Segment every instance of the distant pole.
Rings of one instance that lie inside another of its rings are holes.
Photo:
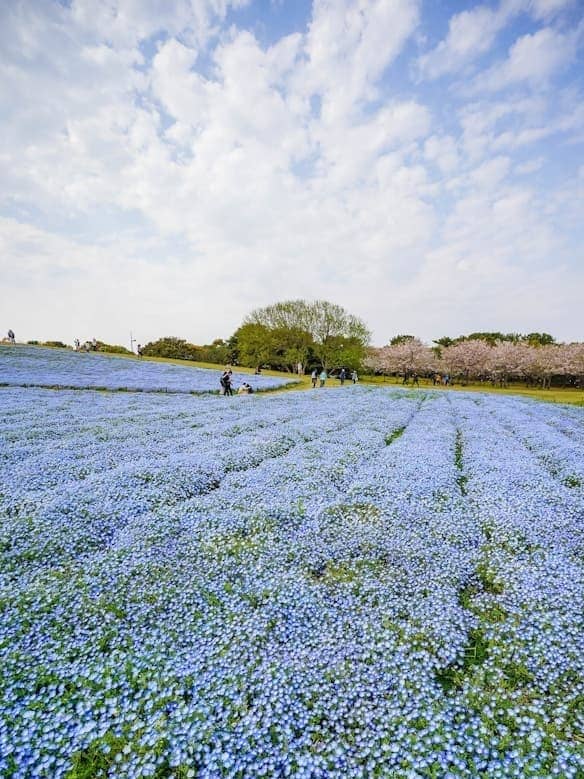
[[[132,331],[130,331],[130,351],[133,352],[134,352],[133,343],[134,345],[135,340],[133,337]]]

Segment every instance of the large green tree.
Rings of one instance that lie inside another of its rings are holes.
[[[259,367],[266,364],[274,365],[276,352],[276,342],[270,329],[262,324],[247,322],[242,325],[234,334],[237,344],[238,363],[254,367]]]
[[[358,367],[365,355],[370,339],[370,332],[363,320],[352,314],[339,305],[322,300],[310,301],[298,300],[280,302],[252,311],[244,321],[244,326],[249,325],[261,326],[265,337],[278,352],[284,363],[289,365],[298,362],[306,364],[312,354],[319,365],[328,370],[341,365],[349,367]]]

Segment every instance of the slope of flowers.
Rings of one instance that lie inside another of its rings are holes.
[[[220,365],[215,371],[187,366],[152,362],[147,360],[114,357],[106,354],[77,352],[60,349],[48,349],[40,347],[9,347],[0,345],[0,385],[78,388],[88,388],[198,393],[219,391]],[[251,377],[247,374],[234,372],[233,382],[235,389],[244,381],[250,381],[255,390],[275,388],[290,383],[286,379],[263,375]]]
[[[582,476],[584,418],[580,409],[531,404],[521,399],[350,388],[249,398],[233,404],[212,396],[101,394],[14,388],[1,388],[0,513],[0,776],[24,778],[253,777],[581,777],[584,773],[584,490]]]

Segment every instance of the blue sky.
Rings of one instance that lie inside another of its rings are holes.
[[[126,344],[131,329],[141,342],[172,334],[199,343],[230,335],[252,308],[286,298],[325,298],[341,304],[370,323],[376,345],[403,331],[428,339],[478,330],[548,331],[561,340],[582,340],[584,136],[583,64],[584,8],[580,0],[488,0],[483,3],[418,0],[103,0],[18,0],[0,5],[0,198],[1,330],[14,329],[19,339],[99,339]]]

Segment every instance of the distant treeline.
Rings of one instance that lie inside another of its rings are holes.
[[[218,339],[207,345],[196,345],[177,337],[167,336],[146,344],[141,352],[147,356],[206,362],[214,364],[241,364],[253,367],[259,365],[285,371],[294,371],[299,361],[306,368],[320,365],[322,361],[322,350],[315,350],[314,338],[302,328],[282,322],[272,325],[259,320],[255,311],[228,340]],[[556,344],[555,338],[547,333],[528,333],[474,332],[456,337],[444,337],[434,340],[431,348],[438,357],[444,348],[468,341],[482,341],[491,346],[500,343],[527,344],[531,346],[544,346]],[[344,338],[335,337],[343,344],[342,349],[331,349],[332,364],[330,358],[327,367],[333,369],[342,365],[348,368],[364,371],[372,370],[366,351],[362,351],[362,340],[354,341],[348,336]],[[399,334],[390,339],[389,346],[396,346],[417,339],[411,335]],[[332,347],[333,340],[329,335],[329,341]]]
[[[445,337],[440,338],[433,341],[438,347],[447,347],[461,342],[475,340],[483,341],[492,346],[498,343],[508,342],[511,343],[526,343],[532,346],[546,346],[556,343],[556,339],[550,334],[543,332],[534,332],[526,334],[516,333],[486,332],[474,332],[467,335],[462,335],[455,338]],[[390,342],[392,346],[397,339],[403,339],[405,336],[398,336]]]
[[[343,367],[350,370],[360,369],[366,356],[371,334],[363,321],[336,304],[321,300],[292,300],[280,302],[252,311],[228,340],[217,339],[210,345],[198,346],[175,337],[165,337],[147,344],[142,351],[143,355],[175,358],[222,364],[227,363],[295,372],[299,366],[305,371],[315,368],[323,368],[330,372]]]
[[[195,345],[177,337],[167,336],[148,343],[142,349],[142,354],[146,356],[214,363],[218,364],[237,363],[238,352],[236,341],[232,338],[227,341],[216,339],[212,344],[203,346]]]
[[[130,350],[125,347],[120,345],[110,344],[97,340],[95,350],[98,351],[107,353],[134,354]],[[27,341],[27,345],[40,346],[52,348],[60,348],[69,349],[74,348],[69,345],[57,340],[42,341],[34,340]]]
[[[396,334],[381,349],[370,348],[370,333],[365,322],[338,305],[325,301],[288,300],[254,310],[244,319],[240,327],[226,340],[219,338],[206,345],[196,345],[176,336],[166,336],[145,344],[139,351],[145,356],[185,360],[221,365],[229,364],[296,372],[300,367],[305,372],[323,368],[333,373],[342,367],[360,372],[407,376],[417,374],[429,376],[443,374],[466,381],[473,379],[497,381],[503,383],[510,379],[532,381],[548,386],[554,378],[573,385],[583,382],[583,344],[560,344],[547,332],[505,333],[497,331],[475,332],[454,337],[444,336],[433,340],[431,344],[423,343],[414,335]],[[102,352],[132,354],[124,347],[98,341],[96,350]],[[46,341],[43,346],[70,348],[60,341]],[[41,345],[37,340],[28,343]]]
[[[424,376],[445,379],[450,383],[454,378],[464,384],[470,381],[490,382],[504,386],[510,381],[525,381],[527,385],[549,387],[555,384],[578,387],[584,385],[584,343],[559,344],[548,334],[533,334],[499,338],[500,334],[489,333],[436,341],[433,347],[423,343],[413,336],[397,336],[386,346],[376,349],[370,349],[366,362],[367,368],[379,374],[401,376],[406,383],[411,377]]]

